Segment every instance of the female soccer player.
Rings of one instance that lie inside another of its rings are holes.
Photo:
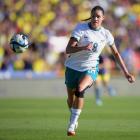
[[[75,130],[77,126],[79,117],[84,104],[84,94],[85,90],[91,86],[96,79],[96,78],[98,74],[98,60],[102,50],[106,44],[109,46],[112,51],[113,54],[118,61],[123,71],[125,76],[130,83],[134,82],[135,80],[134,76],[129,73],[116,47],[114,43],[114,38],[110,32],[110,31],[101,26],[104,19],[104,10],[101,6],[96,6],[92,9],[91,13],[91,17],[87,20],[91,20],[89,22],[79,23],[73,31],[72,33],[66,49],[66,53],[70,56],[66,59],[65,64],[66,68],[65,77],[65,82],[67,89],[68,97],[67,101],[69,109],[71,110],[70,121],[68,127],[67,134],[68,136],[72,136],[76,135]]]

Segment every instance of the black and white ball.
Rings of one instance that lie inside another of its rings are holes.
[[[11,39],[10,42],[10,46],[12,50],[16,53],[22,53],[26,51],[29,47],[29,41],[28,36],[22,33],[16,33],[18,34],[14,34]]]

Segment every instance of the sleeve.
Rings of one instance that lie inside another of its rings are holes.
[[[114,38],[112,34],[111,34],[109,30],[106,30],[106,35],[107,45],[112,46],[114,42]]]
[[[73,31],[72,32],[71,37],[75,37],[73,38],[77,39],[77,41],[79,41],[82,35],[81,31],[80,24],[77,24],[77,25]]]

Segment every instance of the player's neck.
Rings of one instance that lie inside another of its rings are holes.
[[[93,30],[98,31],[101,29],[101,26],[97,27],[93,27],[90,21],[88,24],[89,28]]]

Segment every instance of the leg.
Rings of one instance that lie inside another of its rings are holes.
[[[83,93],[86,88],[91,86],[93,82],[93,80],[89,75],[85,75],[80,81],[78,86],[76,90],[76,91],[79,95],[82,91]],[[76,96],[75,99],[73,106],[73,108],[78,109],[82,109],[84,105],[84,99],[85,98]]]
[[[75,95],[73,94],[75,94],[75,90],[73,89],[71,89],[67,87],[67,92],[68,96],[67,103],[70,110],[73,105],[74,99],[75,99]]]
[[[102,89],[103,91],[102,87],[102,83],[100,75],[99,75],[96,81],[95,86],[95,95],[96,105],[101,106],[102,106],[103,103],[101,98],[102,94]]]
[[[75,92],[76,94],[73,104],[73,105],[71,109],[71,114],[70,121],[68,129],[68,136],[71,136],[75,135],[75,129],[77,122],[78,124],[78,119],[79,117],[84,104],[84,99],[82,95],[77,95],[79,94],[83,94],[83,91],[89,86],[90,86],[93,82],[92,78],[88,75],[85,75],[80,81],[78,86]]]
[[[103,84],[105,88],[106,88],[109,95],[112,96],[116,96],[116,90],[111,86],[109,82],[110,82],[110,74],[108,73],[107,72],[104,76],[103,80]]]
[[[67,92],[68,96],[67,100],[67,104],[71,113],[70,121],[71,123],[72,119],[72,117],[73,107],[72,109],[75,98],[75,89],[71,89],[67,87]],[[70,136],[74,136],[75,135],[75,131],[72,129],[76,129],[74,128],[78,126],[75,126],[79,124],[78,123],[73,125],[72,123],[72,126],[70,122],[69,124],[68,128],[68,132],[67,135]]]

